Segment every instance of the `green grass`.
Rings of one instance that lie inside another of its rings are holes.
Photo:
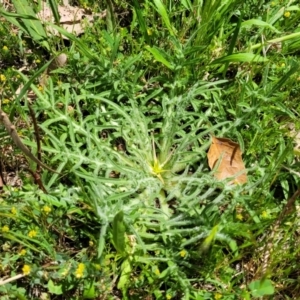
[[[11,16],[4,14],[0,27],[0,59],[2,65],[0,77],[1,109],[9,115],[25,143],[35,153],[37,146],[27,99],[14,94],[20,84],[24,84],[23,93],[33,90],[37,96],[32,105],[40,131],[43,162],[60,172],[41,171],[41,181],[47,193],[42,190],[24,164],[35,171],[34,163],[27,162],[13,145],[4,128],[0,126],[1,152],[1,170],[4,175],[10,171],[23,181],[20,186],[5,185],[0,195],[0,280],[13,279],[0,286],[0,299],[129,299],[256,299],[298,299],[300,292],[297,279],[299,274],[298,205],[281,215],[286,205],[299,187],[299,159],[287,124],[292,123],[299,129],[299,12],[297,1],[280,1],[266,2],[225,0],[205,1],[119,1],[102,4],[108,11],[107,19],[96,21],[78,38],[56,27],[62,35],[69,37],[69,43],[49,36],[47,41],[32,34],[26,23],[37,25],[38,21],[19,14],[18,24],[11,24]],[[227,181],[217,182],[209,168],[206,155],[212,135],[229,138],[240,144],[248,174],[248,182],[244,185],[229,185]],[[62,52],[68,55],[68,64],[52,72],[45,86],[40,87],[38,79],[51,55],[55,56]],[[94,1],[80,1],[80,5],[100,10]],[[23,71],[15,71],[23,65],[28,67]],[[14,278],[18,274],[26,275],[21,278]]]

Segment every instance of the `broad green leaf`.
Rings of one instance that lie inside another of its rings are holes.
[[[121,254],[125,253],[125,230],[124,219],[124,215],[123,211],[121,211],[117,213],[114,218],[112,228],[113,226],[113,242],[115,247],[117,251]]]
[[[28,0],[13,0],[13,3],[16,10],[23,22],[27,30],[26,30],[29,35],[33,40],[47,48],[50,51],[50,47],[48,42],[47,41],[47,35],[45,30],[40,20],[36,18],[35,12],[33,10],[31,6],[27,1]],[[23,18],[24,15],[28,15],[35,19],[31,19]]]
[[[211,65],[216,64],[220,64],[230,62],[267,62],[268,60],[268,59],[258,55],[251,53],[236,53],[238,54],[234,54],[222,57],[215,60],[211,63]]]
[[[161,16],[164,22],[168,29],[170,34],[173,36],[175,35],[175,33],[170,21],[169,18],[167,11],[164,5],[161,0],[153,0],[154,3],[157,11]]]
[[[241,27],[249,27],[253,26],[264,27],[274,31],[274,32],[279,33],[281,32],[275,28],[275,27],[268,23],[261,20],[255,19],[251,19],[241,23]]]
[[[90,280],[87,282],[85,282],[84,287],[83,295],[83,299],[95,299],[96,295],[95,288],[95,282],[94,280]]]
[[[121,290],[123,289],[131,283],[130,279],[131,271],[132,268],[131,267],[130,261],[127,259],[122,263],[121,270],[121,274],[117,287]]]
[[[153,47],[145,46],[146,50],[148,51],[154,56],[155,60],[156,60],[162,63],[167,67],[172,70],[174,67],[164,56],[161,50],[155,47]]]
[[[271,280],[267,279],[263,280],[257,280],[250,283],[249,287],[251,291],[253,297],[262,297],[266,295],[273,295],[275,291],[273,286]]]
[[[15,292],[13,292],[13,290],[11,294],[15,296],[18,300],[27,300],[29,299],[25,296],[26,294],[26,290],[23,288],[19,288],[21,287],[17,288],[17,291]]]
[[[62,295],[63,293],[63,288],[62,284],[56,284],[50,279],[47,286],[50,293],[57,295]]]

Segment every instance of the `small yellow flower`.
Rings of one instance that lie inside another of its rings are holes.
[[[238,213],[240,214],[236,214],[236,218],[241,221],[243,221],[244,218],[242,214]]]
[[[9,228],[7,225],[4,225],[2,228],[2,232],[9,232],[10,229]]]
[[[14,216],[17,212],[17,209],[14,207],[11,208],[11,212]]]
[[[222,294],[218,293],[217,293],[214,295],[214,299],[217,300],[218,300],[222,298]]]
[[[150,28],[147,29],[147,33],[150,37],[153,33],[153,30]]]
[[[4,82],[5,80],[6,82],[6,76],[2,74],[0,74],[0,81]]]
[[[284,17],[289,18],[291,14],[289,11],[287,11],[284,13]]]
[[[187,253],[186,250],[185,251],[184,249],[180,251],[180,256],[184,258],[185,257]]]
[[[8,47],[7,46],[3,46],[2,50],[4,51],[8,51]]]
[[[264,220],[265,219],[269,218],[269,213],[267,211],[263,211],[261,214],[261,216]]]
[[[282,68],[286,66],[285,63],[281,63],[281,66]]]
[[[41,63],[40,59],[36,59],[35,61],[37,64]]]
[[[75,272],[76,279],[77,278],[82,278],[84,274],[85,266],[83,263],[79,263],[77,268]]]
[[[155,270],[155,273],[157,276],[160,275],[160,271],[157,267]]]
[[[43,91],[43,89],[44,89],[42,85],[39,85],[38,88],[39,91]]]
[[[22,249],[19,253],[19,255],[24,256],[26,255],[26,249]]]
[[[30,274],[31,268],[29,265],[24,265],[22,269],[23,274],[26,275]]]
[[[47,216],[51,211],[51,207],[50,207],[46,205],[42,208],[42,209]]]
[[[91,239],[89,242],[89,246],[91,247],[95,244],[94,243]]]
[[[168,300],[172,299],[172,297],[169,293],[168,295],[167,293],[166,298]]]
[[[7,104],[11,102],[9,99],[5,98],[4,100],[3,98],[2,104],[6,105]]]
[[[29,237],[32,238],[36,237],[37,235],[37,231],[35,230],[31,230],[28,234]]]

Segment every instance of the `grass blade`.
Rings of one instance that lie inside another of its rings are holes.
[[[58,26],[60,23],[60,16],[58,11],[58,7],[56,1],[57,0],[49,0],[49,5],[51,9],[52,13],[54,17],[55,22]]]
[[[92,53],[88,47],[87,45],[86,45],[79,39],[73,34],[58,26],[50,23],[47,23],[47,25],[52,27],[60,33],[65,36],[71,41],[74,42],[83,55],[90,59],[97,61],[99,60],[99,57]]]
[[[142,33],[144,38],[149,45],[150,43],[150,39],[148,34],[147,27],[139,2],[137,0],[133,0],[134,8],[134,9],[136,13],[140,29],[141,33]]]
[[[267,62],[268,60],[268,59],[252,53],[238,53],[236,54],[228,55],[217,59],[212,62],[211,61],[211,65],[216,64],[220,64],[230,62]]]
[[[161,50],[155,47],[153,47],[145,46],[146,50],[148,51],[154,56],[155,60],[156,60],[162,63],[167,67],[172,70],[174,69],[174,66],[166,59]]]
[[[167,11],[164,5],[161,1],[162,0],[154,0],[154,3],[157,11],[161,16],[165,24],[169,31],[170,35],[174,36],[175,35],[175,31],[171,24],[170,19],[169,19]]]

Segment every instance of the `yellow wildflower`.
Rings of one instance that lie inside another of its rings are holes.
[[[77,278],[82,278],[84,274],[85,266],[83,263],[79,263],[77,268],[75,272],[76,279]]]
[[[44,89],[42,85],[39,85],[38,88],[39,91],[43,91],[43,89]]]
[[[17,209],[14,207],[11,208],[11,212],[14,216],[17,212]]]
[[[289,18],[291,14],[289,11],[287,11],[284,13],[284,17]]]
[[[214,299],[217,300],[218,300],[222,298],[222,294],[218,293],[217,293],[214,295]]]
[[[3,46],[2,50],[4,51],[8,51],[8,47],[7,46]]]
[[[10,229],[9,228],[7,225],[4,225],[2,228],[2,232],[9,232]]]
[[[261,216],[264,220],[265,219],[269,218],[269,213],[267,211],[263,211],[261,214]]]
[[[155,274],[158,275],[160,275],[160,271],[157,267],[155,270]]]
[[[89,242],[89,246],[91,247],[95,244],[94,243],[91,239]]]
[[[22,249],[19,253],[19,255],[24,256],[26,253],[26,249]]]
[[[32,238],[36,237],[37,235],[37,231],[35,230],[31,230],[28,234],[29,237]]]
[[[172,299],[172,297],[169,293],[168,295],[167,293],[166,298],[168,300]]]
[[[24,265],[22,269],[23,274],[26,275],[30,274],[31,268],[29,265]]]
[[[236,218],[241,221],[244,219],[243,215],[239,213],[237,215],[236,213]]]
[[[153,33],[153,30],[150,28],[147,29],[147,33],[150,37]]]
[[[0,74],[0,81],[4,82],[5,80],[6,82],[6,76],[2,74]]]
[[[187,253],[186,250],[185,251],[184,249],[180,251],[180,256],[184,258],[185,257]]]
[[[51,211],[51,207],[47,206],[46,204],[42,209],[46,215],[50,213]]]
[[[5,98],[4,100],[3,98],[2,104],[6,105],[7,104],[11,102],[9,99]]]
[[[37,64],[41,63],[40,59],[36,59],[35,61]]]

